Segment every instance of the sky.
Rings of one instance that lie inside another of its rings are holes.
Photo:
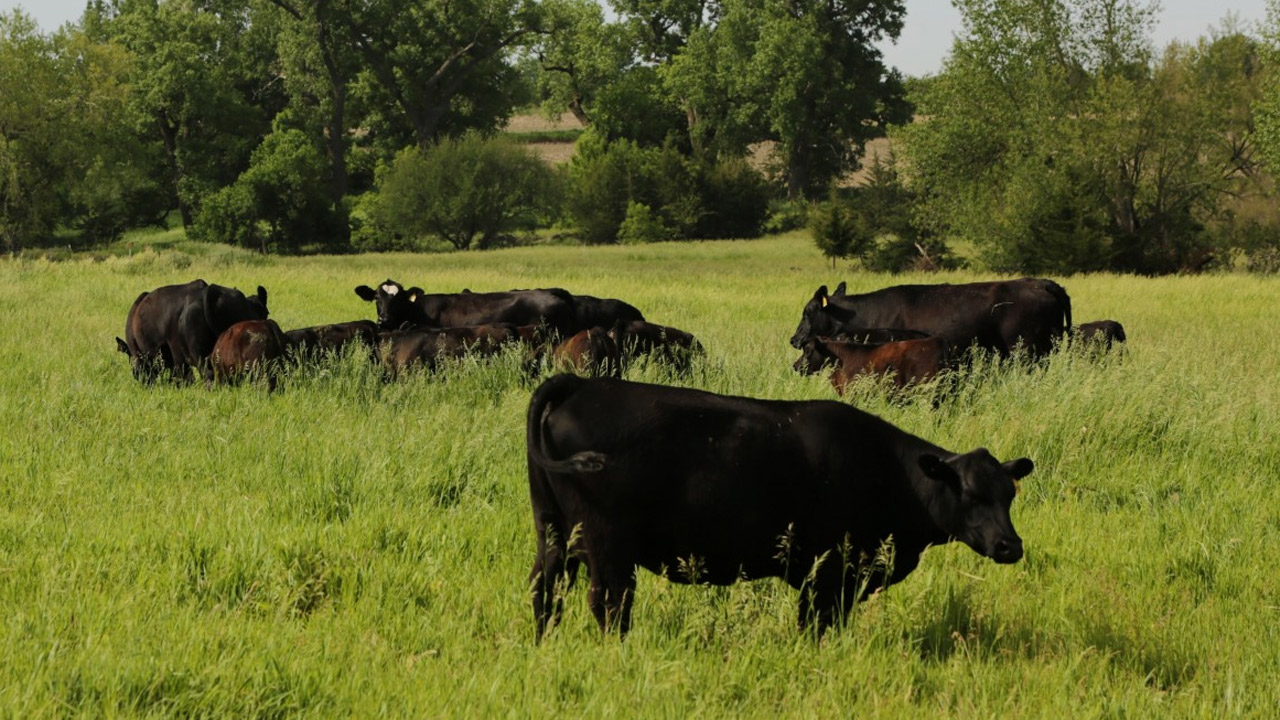
[[[939,71],[952,42],[953,34],[960,30],[959,15],[948,0],[906,0],[907,13],[903,32],[897,44],[885,44],[882,49],[889,65],[896,66],[906,75],[932,74]],[[1174,40],[1192,41],[1219,25],[1223,18],[1232,12],[1245,24],[1264,21],[1266,0],[1162,0],[1163,11],[1153,39],[1159,48]],[[78,20],[86,4],[85,0],[0,0],[0,10],[6,13],[19,6],[37,21],[43,30],[51,32],[67,22]]]

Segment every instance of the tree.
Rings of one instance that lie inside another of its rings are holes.
[[[961,237],[977,245],[989,266],[1005,271],[1064,272],[1107,268],[1148,273],[1170,272],[1198,262],[1206,248],[1205,225],[1248,177],[1253,165],[1248,118],[1249,91],[1221,79],[1238,76],[1245,61],[1228,40],[1173,47],[1157,61],[1148,41],[1156,6],[1127,0],[958,0],[965,26],[942,73],[915,97],[923,119],[898,134],[913,186],[921,195],[921,222],[941,235]]]
[[[100,42],[114,41],[129,49],[136,61],[132,77],[134,112],[139,121],[138,132],[163,146],[169,186],[185,227],[191,228],[202,196],[233,182],[247,166],[250,155],[270,129],[270,120],[280,108],[280,98],[271,93],[273,77],[264,65],[271,52],[264,46],[268,29],[252,22],[247,0],[93,0],[85,14],[86,33]]]
[[[750,141],[775,140],[790,197],[820,195],[836,177],[856,167],[866,141],[883,133],[886,124],[905,121],[909,115],[899,74],[886,68],[875,42],[899,35],[905,10],[903,0],[797,0],[785,4],[758,0],[723,0],[709,16],[716,23],[694,25],[666,72],[667,87],[687,113],[693,148],[715,152],[740,153]]]
[[[30,18],[17,11],[0,16],[0,237],[11,251],[47,239],[60,223],[77,228],[90,240],[111,239],[128,221],[157,216],[163,203],[155,198],[155,187],[145,172],[145,149],[131,141],[128,81],[132,58],[118,45],[93,43],[72,27],[50,36],[41,35]]]
[[[373,0],[366,2],[337,0],[334,14],[363,63],[358,83],[367,111],[364,124],[380,138],[387,153],[411,143],[424,149],[443,136],[459,134],[469,129],[494,131],[511,111],[510,99],[519,76],[506,55],[541,29],[542,10],[534,0]]]

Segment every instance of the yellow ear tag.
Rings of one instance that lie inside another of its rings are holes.
[[[828,303],[828,299],[824,296],[821,301],[821,305],[822,307],[826,307]]]
[[[410,302],[416,302],[417,297],[418,297],[417,293],[412,293],[409,297]]]
[[[1020,480],[1014,480],[1013,484],[1015,488],[1015,497],[1019,495],[1021,491],[1021,484]]]

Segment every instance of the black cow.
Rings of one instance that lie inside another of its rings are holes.
[[[1108,350],[1112,348],[1113,344],[1126,342],[1126,336],[1124,328],[1119,322],[1111,320],[1103,320],[1080,324],[1076,327],[1073,334],[1078,341],[1087,345],[1091,345]]]
[[[357,320],[348,322],[314,326],[290,330],[285,333],[291,346],[291,354],[297,359],[314,359],[326,353],[337,354],[350,343],[360,342],[372,348],[376,343],[379,327],[371,320]]]
[[[846,614],[854,601],[905,578],[917,565],[925,548],[958,539],[999,563],[1018,562],[1024,550],[1008,514],[1019,480],[1034,469],[1029,459],[1000,463],[984,448],[956,455],[851,406],[835,401],[786,402],[722,396],[696,390],[616,380],[557,375],[536,389],[527,414],[527,457],[538,548],[530,579],[537,637],[558,618],[562,602],[553,594],[563,576],[573,579],[579,562],[586,562],[590,580],[589,605],[602,630],[628,630],[638,565],[680,583],[730,584],[744,578],[779,577],[800,591],[799,622],[802,629],[816,622],[819,632]],[[891,538],[895,555],[891,567],[874,559]]]
[[[645,356],[668,365],[679,372],[686,372],[690,369],[693,357],[704,352],[703,346],[693,334],[676,328],[643,321],[634,321],[616,326],[615,332],[624,362],[632,358]]]
[[[597,327],[602,328],[611,328],[620,323],[624,324],[639,321],[644,321],[644,317],[640,310],[622,300],[574,294],[575,308],[575,332]]]
[[[170,369],[175,379],[186,381],[192,379],[192,368],[198,369],[207,381],[213,379],[209,357],[220,334],[232,325],[243,320],[260,320],[268,318],[267,291],[259,285],[255,297],[247,297],[238,289],[224,287],[199,279],[186,284],[165,286],[139,296],[131,307],[126,321],[125,340],[116,338],[119,349],[130,357],[135,377],[145,382],[152,382],[162,369]]]
[[[545,324],[564,336],[571,335],[576,321],[573,297],[566,291],[558,289],[530,290],[484,293],[428,294],[416,287],[407,289],[389,278],[376,289],[361,285],[354,290],[361,299],[375,303],[379,326],[384,330],[397,330],[407,326],[429,328],[459,327],[501,323],[517,325]]]
[[[801,348],[814,337],[856,332],[860,328],[897,328],[912,329],[943,338],[952,352],[963,351],[973,344],[1006,357],[1020,343],[1034,356],[1046,355],[1071,327],[1071,300],[1062,287],[1051,280],[1024,278],[1017,280],[950,285],[901,285],[859,295],[847,295],[843,281],[834,294],[828,295],[826,286],[820,287],[804,309],[801,321],[791,340],[792,347]]]

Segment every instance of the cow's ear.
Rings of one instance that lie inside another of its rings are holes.
[[[267,304],[267,290],[262,286],[257,286],[257,295],[258,299],[265,308]]]
[[[918,464],[923,473],[930,478],[942,482],[958,482],[959,476],[952,467],[941,458],[935,455],[926,453],[921,455],[918,459]]]
[[[823,285],[818,288],[813,297],[813,300],[818,302],[822,308],[827,306],[828,291],[827,286]]]
[[[846,294],[846,282],[842,281],[836,288],[832,295],[833,296],[842,296]]]
[[[125,341],[118,337],[115,338],[117,346],[118,351],[123,353],[127,355],[130,355],[129,347]]]
[[[374,301],[377,294],[375,290],[366,285],[361,285],[354,289],[355,293],[361,298],[366,301]]]
[[[414,287],[409,289],[409,302],[417,302],[418,299],[426,293],[422,288],[418,287]]]
[[[1013,479],[1018,480],[1027,476],[1034,470],[1034,462],[1027,458],[1020,458],[1001,464],[1005,471],[1008,472]]]

